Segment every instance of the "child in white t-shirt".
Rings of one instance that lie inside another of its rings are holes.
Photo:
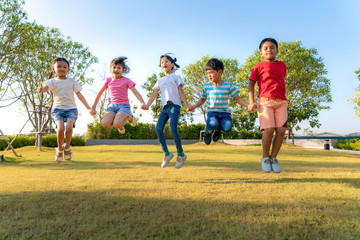
[[[55,160],[59,163],[63,161],[63,150],[65,160],[71,160],[72,154],[70,145],[74,126],[78,116],[78,112],[74,97],[74,91],[81,102],[82,102],[89,111],[91,115],[95,115],[97,113],[91,109],[81,92],[82,88],[75,80],[65,77],[69,71],[69,62],[64,58],[57,58],[53,60],[52,67],[52,71],[56,73],[57,78],[51,78],[53,74],[49,75],[51,79],[45,81],[44,86],[39,86],[36,92],[43,93],[48,91],[52,91],[54,95],[54,100],[52,112],[52,117],[56,123],[57,127],[57,139],[58,147],[54,149],[56,150]],[[65,144],[64,141],[64,132],[65,134]],[[65,126],[65,121],[66,123],[66,129]]]
[[[165,125],[170,118],[170,130],[174,140],[177,150],[177,161],[175,167],[180,169],[183,165],[187,157],[183,152],[180,135],[177,129],[178,125],[181,103],[182,100],[187,108],[189,105],[183,90],[184,82],[180,76],[173,73],[174,65],[178,68],[181,67],[176,62],[176,58],[173,58],[165,54],[160,57],[160,66],[166,75],[158,80],[153,88],[154,92],[149,99],[147,105],[143,109],[147,110],[149,107],[157,97],[159,92],[161,92],[161,100],[163,108],[160,114],[156,127],[156,131],[161,146],[164,153],[163,160],[161,167],[166,167],[174,156],[174,154],[169,152],[166,142],[164,131]]]

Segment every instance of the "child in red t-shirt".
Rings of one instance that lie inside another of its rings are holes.
[[[279,173],[280,171],[279,163],[276,157],[282,145],[287,126],[287,100],[285,96],[286,91],[285,86],[286,66],[284,62],[278,61],[275,60],[278,50],[278,45],[275,39],[271,38],[267,38],[262,40],[259,47],[260,54],[265,60],[258,63],[253,67],[249,80],[248,90],[249,94],[249,109],[250,111],[257,107],[258,114],[261,130],[263,131],[262,142],[263,155],[261,160],[262,164],[262,169],[266,172],[272,172]],[[254,89],[256,81],[259,88],[258,99],[258,103],[255,102],[254,97]],[[270,149],[274,132],[275,132],[275,136],[270,155]]]

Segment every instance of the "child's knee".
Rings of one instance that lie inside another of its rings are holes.
[[[224,124],[223,122],[222,129],[224,132],[231,132],[232,128],[232,122],[230,121],[226,121]]]
[[[217,129],[219,125],[217,120],[215,119],[217,118],[209,118],[207,122],[207,128],[211,129],[212,130]]]

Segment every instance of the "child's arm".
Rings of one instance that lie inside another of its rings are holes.
[[[93,110],[89,105],[84,97],[80,91],[79,91],[77,92],[76,93],[76,94],[78,98],[84,105],[90,113],[91,115],[95,115],[96,114],[96,110],[95,112],[95,114]]]
[[[239,104],[243,106],[248,108],[249,107],[249,103],[243,99],[238,95],[234,97],[234,100]]]
[[[131,87],[130,89],[133,93],[135,96],[139,101],[142,105],[141,109],[145,110],[146,106],[144,101],[141,95],[136,89],[135,87]]]
[[[38,87],[37,90],[38,93],[43,93],[49,91],[49,88],[46,84],[44,88],[42,85]]]
[[[143,110],[148,110],[150,106],[157,97],[159,92],[159,89],[154,89],[154,91],[150,98],[149,97],[148,103],[144,106],[147,107]]]
[[[178,87],[179,94],[181,99],[185,105],[186,108],[189,108],[190,106],[187,101],[185,94],[183,90],[183,86],[181,83]]]
[[[96,107],[98,103],[99,102],[102,95],[105,90],[104,88],[101,88],[96,97],[92,106],[92,110],[95,111],[96,111]]]
[[[200,98],[195,104],[188,107],[187,110],[191,112],[192,112],[198,107],[199,107],[206,102],[206,98]]]
[[[255,84],[256,82],[252,80],[249,80],[248,88],[249,100],[248,110],[251,111],[253,111],[256,107],[256,103],[254,99]]]

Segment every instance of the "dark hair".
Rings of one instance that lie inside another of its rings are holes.
[[[205,68],[206,72],[208,70],[215,70],[217,71],[222,70],[223,72],[224,68],[223,62],[215,58],[211,58],[213,59],[208,60],[205,66]]]
[[[57,62],[59,62],[63,61],[67,63],[69,69],[70,67],[70,65],[68,60],[62,57],[58,57],[54,59],[51,65],[52,68]],[[54,73],[53,74],[52,70],[49,76],[49,80],[50,79],[52,78]]]
[[[164,57],[166,57],[170,62],[174,64],[174,67],[172,69],[175,67],[177,68],[181,68],[179,67],[181,66],[176,63],[177,59],[176,58],[172,58],[172,57],[168,55],[171,53],[166,53],[168,54],[161,55],[160,58],[160,67],[161,65],[161,59]]]
[[[115,58],[111,61],[110,66],[113,65],[120,65],[125,69],[125,73],[128,73],[130,70],[130,68],[126,65],[125,60],[127,60],[127,57],[122,56],[120,57]]]
[[[265,42],[271,42],[275,44],[276,48],[277,49],[278,49],[278,45],[277,41],[273,38],[266,38],[262,40],[259,46],[259,50],[261,50],[262,46]]]

